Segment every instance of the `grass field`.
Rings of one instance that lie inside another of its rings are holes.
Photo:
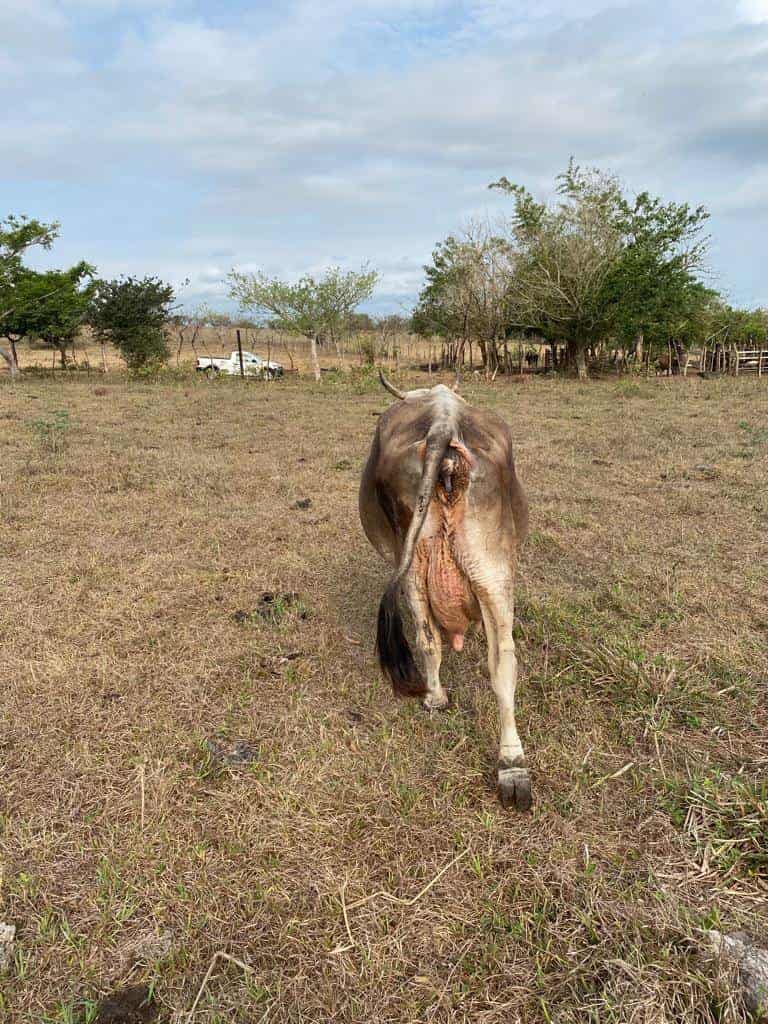
[[[519,726],[533,772],[535,808],[527,817],[500,808],[493,789],[497,719],[480,635],[443,662],[453,706],[435,716],[393,698],[379,677],[372,650],[375,611],[389,572],[367,545],[356,517],[356,484],[384,394],[368,376],[330,374],[321,386],[303,382],[128,383],[121,377],[0,381],[0,512],[2,519],[0,634],[0,919],[18,926],[14,960],[0,984],[0,1020],[12,1023],[93,1021],[100,997],[127,984],[148,984],[159,1020],[205,1022],[547,1022],[551,1024],[743,1021],[724,974],[700,955],[703,928],[764,930],[768,921],[768,391],[764,382],[728,380],[470,383],[467,398],[500,411],[512,424],[533,517],[518,589]],[[217,950],[241,962],[218,958],[193,1015],[190,1011]]]
[[[324,370],[362,366],[372,345],[390,370],[401,365],[410,366],[432,362],[436,367],[439,363],[441,347],[439,339],[428,340],[412,334],[400,333],[384,338],[374,335],[354,334],[341,340],[340,350],[328,342],[318,348],[318,360]],[[289,371],[294,369],[311,376],[310,342],[305,338],[287,335],[274,330],[244,328],[240,331],[242,349],[280,363]],[[227,326],[220,328],[203,327],[197,332],[193,346],[189,332],[185,333],[181,346],[178,332],[170,330],[166,333],[170,365],[191,370],[197,357],[227,357],[237,349],[237,328]],[[114,345],[100,346],[85,330],[67,352],[67,363],[70,370],[101,372],[118,372],[125,369],[125,363]],[[48,375],[55,369],[60,372],[60,352],[43,342],[27,339],[17,345],[20,368]],[[7,369],[4,361],[0,360],[0,380],[4,377]]]

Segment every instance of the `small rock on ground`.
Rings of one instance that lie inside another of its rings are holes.
[[[690,479],[701,480],[711,480],[716,478],[719,474],[717,467],[709,464],[703,464],[694,465],[687,475]]]
[[[159,933],[152,929],[148,929],[138,933],[132,938],[124,942],[119,949],[116,958],[116,969],[112,975],[115,980],[125,971],[133,967],[138,963],[150,964],[165,957],[170,952],[173,942],[173,934],[169,931]]]
[[[768,949],[762,947],[749,934],[742,932],[724,934],[716,930],[710,930],[706,934],[711,950],[718,956],[729,960],[737,964],[742,997],[746,1008],[754,1017],[756,1021],[768,1021]]]
[[[6,970],[11,962],[16,930],[15,926],[7,923],[0,922],[0,972]]]

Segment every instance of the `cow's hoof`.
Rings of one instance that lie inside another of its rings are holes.
[[[498,771],[498,788],[500,801],[505,808],[514,807],[519,811],[529,811],[532,805],[532,799],[531,782],[528,770],[524,767],[501,767]]]
[[[438,694],[428,693],[424,699],[422,705],[425,710],[432,711],[443,710],[447,708],[449,704],[449,699],[446,693],[442,693]]]

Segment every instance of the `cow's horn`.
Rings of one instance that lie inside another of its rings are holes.
[[[380,367],[379,372],[380,381],[386,390],[399,399],[404,400],[406,396],[405,393],[396,388],[392,383],[387,380],[382,369]]]

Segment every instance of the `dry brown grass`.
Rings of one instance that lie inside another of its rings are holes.
[[[440,354],[440,344],[437,339],[430,341],[411,334],[403,333],[384,339],[380,336],[352,335],[343,339],[339,350],[329,342],[318,348],[319,363],[323,369],[347,369],[365,364],[364,347],[376,344],[391,369],[432,361],[437,366]],[[243,349],[281,363],[287,371],[294,370],[311,377],[311,362],[309,340],[269,329],[242,328],[241,341]],[[227,326],[220,328],[205,327],[199,331],[193,348],[188,333],[180,346],[179,334],[168,328],[169,368],[192,368],[197,357],[227,357],[237,349],[236,329]],[[125,371],[125,364],[117,349],[111,345],[100,346],[85,329],[68,352],[69,371],[90,371],[91,376],[106,372]],[[62,373],[59,352],[41,342],[24,341],[18,344],[19,366],[25,370],[57,375]],[[0,381],[8,375],[6,363],[0,359]]]
[[[218,958],[195,1012],[193,1022],[319,1021],[368,1022],[737,1022],[745,1019],[715,968],[697,955],[702,926],[765,928],[768,866],[766,767],[768,448],[765,385],[733,381],[470,384],[469,398],[496,407],[513,425],[533,519],[519,587],[520,727],[534,773],[535,807],[530,817],[502,811],[491,787],[497,723],[479,636],[445,662],[453,708],[431,718],[414,704],[395,702],[379,678],[371,649],[375,611],[388,571],[365,543],[355,515],[358,475],[384,395],[365,377],[306,383],[195,382],[132,384],[121,378],[0,382],[1,664],[0,918],[18,925],[16,961],[0,987],[0,1018],[11,1023],[92,1021],[98,997],[123,984],[150,984],[164,1019],[182,1024],[217,950],[241,962]],[[251,764],[225,766],[205,742],[241,739],[258,753]],[[296,594],[263,614],[261,593]],[[464,853],[417,901],[410,899]],[[365,898],[384,891],[409,902]]]

